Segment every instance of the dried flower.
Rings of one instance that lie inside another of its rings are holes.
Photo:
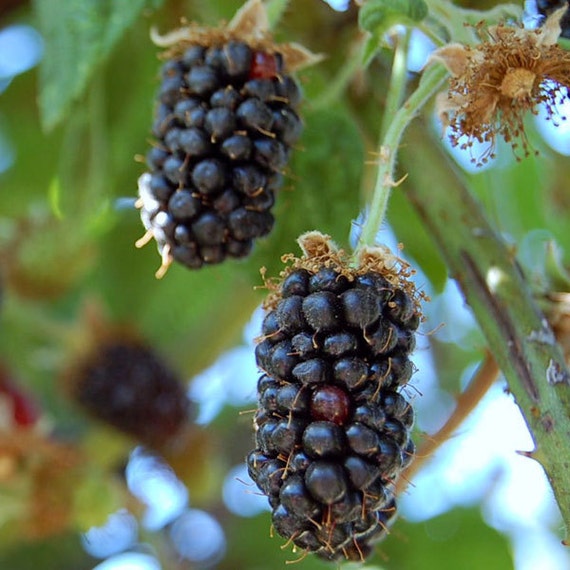
[[[500,24],[484,30],[482,26],[478,27],[479,34],[487,39],[474,46],[452,44],[442,47],[433,54],[431,60],[443,62],[451,73],[448,92],[440,95],[437,103],[439,115],[445,127],[451,127],[451,144],[469,150],[475,141],[489,144],[483,155],[471,160],[479,165],[493,157],[498,134],[511,144],[518,159],[516,150],[520,142],[525,157],[530,154],[523,122],[527,111],[537,115],[539,103],[544,105],[548,119],[559,116],[556,106],[570,97],[566,88],[570,88],[570,53],[555,45],[560,33],[560,21],[565,10],[561,9],[551,15],[541,29],[532,30]]]

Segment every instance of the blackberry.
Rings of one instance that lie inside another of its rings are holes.
[[[153,129],[153,147],[147,157],[148,172],[140,176],[138,205],[146,234],[137,243],[138,248],[154,238],[163,260],[156,277],[161,277],[174,259],[191,270],[228,259],[248,256],[255,240],[269,233],[275,223],[271,211],[291,149],[301,135],[302,124],[298,114],[301,91],[289,72],[311,61],[310,53],[294,44],[275,45],[264,30],[255,27],[266,20],[263,4],[252,0],[244,6],[228,26],[218,29],[204,29],[192,26],[155,39],[157,44],[168,48],[164,54]]]
[[[254,420],[256,448],[248,457],[249,474],[268,498],[273,510],[273,525],[278,532],[298,547],[327,559],[363,559],[371,553],[373,544],[385,536],[396,511],[393,489],[395,480],[412,459],[415,449],[409,436],[413,421],[413,409],[401,391],[413,372],[409,357],[420,320],[419,301],[421,296],[408,281],[407,265],[387,270],[386,253],[379,248],[366,251],[355,268],[322,234],[311,232],[299,238],[304,255],[283,272],[280,286],[268,283],[274,290],[264,304],[267,312],[262,325],[262,336],[256,348],[256,361],[263,374],[258,382],[259,407]],[[269,477],[267,464],[279,472],[278,480]]]
[[[92,347],[74,363],[66,373],[65,381],[71,397],[87,412],[96,419],[102,421],[152,447],[162,448],[180,434],[190,419],[191,411],[184,384],[178,376],[156,352],[152,347],[132,335],[120,333],[110,335],[93,343]]]

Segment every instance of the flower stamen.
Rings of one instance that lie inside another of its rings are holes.
[[[526,113],[538,114],[538,106],[543,103],[548,120],[555,116],[563,121],[555,107],[569,98],[567,90],[570,86],[570,52],[563,50],[556,43],[560,30],[560,20],[563,10],[554,13],[540,30],[532,30],[504,25],[493,26],[485,30],[482,25],[477,27],[482,40],[480,44],[473,46],[454,44],[442,47],[433,54],[431,59],[443,62],[451,73],[447,96],[438,98],[438,112],[444,125],[449,128],[451,144],[463,149],[471,149],[475,141],[489,144],[480,156],[472,159],[478,166],[494,156],[497,136],[501,137],[512,146],[518,161],[521,157],[517,154],[519,147],[525,157],[531,154],[529,141],[524,128],[524,118]]]

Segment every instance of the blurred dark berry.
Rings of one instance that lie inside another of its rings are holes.
[[[176,436],[189,419],[190,408],[184,383],[151,347],[138,341],[126,340],[109,340],[95,347],[69,370],[67,382],[72,397],[92,416],[126,433],[151,446],[161,446]]]

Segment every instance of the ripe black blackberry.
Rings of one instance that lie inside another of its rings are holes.
[[[364,251],[357,268],[350,267],[345,259],[322,234],[312,232],[299,238],[305,255],[284,271],[281,283],[268,298],[260,342],[256,348],[257,363],[263,373],[258,383],[259,407],[255,417],[256,447],[247,457],[250,476],[267,496],[273,509],[272,521],[276,531],[300,548],[331,560],[342,558],[362,560],[372,551],[372,545],[385,536],[397,513],[392,484],[412,458],[415,449],[409,437],[415,414],[400,390],[410,379],[412,368],[409,355],[414,346],[414,333],[420,321],[419,298],[409,281],[407,267],[395,269],[394,259],[378,248]]]
[[[142,221],[148,233],[136,243],[140,247],[154,237],[162,258],[162,265],[157,276],[162,276],[173,259],[192,269],[221,262],[228,257],[240,258],[249,254],[255,239],[269,234],[274,222],[271,209],[282,180],[281,174],[288,161],[290,150],[301,134],[302,124],[297,111],[301,99],[299,87],[289,72],[299,65],[299,54],[308,54],[292,45],[275,45],[267,34],[264,7],[258,0],[254,0],[244,7],[228,27],[220,29],[187,28],[157,39],[160,45],[167,46],[153,129],[154,143],[147,156],[149,171],[139,178],[139,205]]]
[[[89,336],[85,343],[86,350],[75,357],[64,376],[65,388],[72,399],[91,416],[135,438],[146,445],[158,449],[166,449],[168,445],[180,436],[191,420],[192,411],[184,383],[152,347],[130,331],[115,327],[94,329],[87,332]]]

